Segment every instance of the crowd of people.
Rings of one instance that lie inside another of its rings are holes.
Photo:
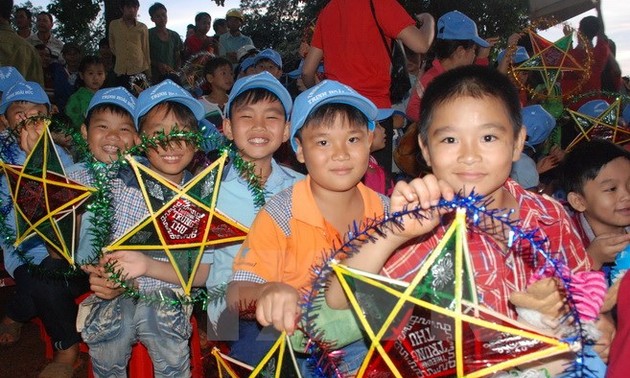
[[[205,248],[191,285],[214,293],[223,290],[223,299],[208,303],[207,339],[240,361],[256,367],[283,331],[289,334],[302,377],[317,376],[303,331],[304,292],[313,288],[311,271],[344,243],[347,231],[359,229],[386,215],[417,207],[422,217],[403,216],[398,227],[381,229],[342,262],[347,266],[401,281],[412,282],[429,253],[436,248],[454,217],[452,211],[434,209],[440,200],[474,192],[485,197],[488,210],[512,209],[505,218],[523,230],[536,231],[547,252],[574,281],[570,294],[542,256],[534,264],[526,242],[514,243],[502,227],[490,227],[467,234],[478,303],[539,332],[561,338],[564,330],[548,326],[566,321],[570,298],[589,298],[574,305],[581,322],[594,330],[580,359],[595,376],[622,377],[629,356],[630,275],[623,275],[630,266],[630,108],[627,85],[614,57],[614,43],[606,37],[599,0],[594,3],[598,15],[582,18],[570,57],[589,66],[590,72],[565,70],[551,86],[539,71],[517,69],[534,55],[528,34],[518,33],[504,37],[479,37],[476,22],[460,11],[450,11],[436,19],[426,12],[412,18],[396,0],[331,0],[304,34],[300,67],[288,73],[278,50],[256,48],[256,42],[240,32],[246,17],[239,9],[228,10],[224,19],[213,20],[207,12],[198,13],[184,40],[167,26],[167,8],[158,2],[148,9],[153,29],[138,21],[139,1],[120,0],[122,17],[112,21],[96,55],[84,55],[81,45],[52,36],[53,16],[46,11],[36,15],[36,33],[31,29],[33,16],[28,8],[13,9],[13,0],[0,0],[0,160],[7,164],[23,165],[46,127],[40,116],[53,117],[66,127],[50,130],[67,177],[86,186],[96,186],[95,165],[107,170],[112,234],[101,237],[107,245],[122,238],[151,213],[135,175],[115,164],[126,151],[145,146],[133,160],[175,186],[184,187],[215,157],[216,140],[229,141],[251,169],[243,173],[238,159],[228,163],[223,172],[215,208],[250,230],[244,241]],[[141,342],[151,355],[155,377],[190,377],[191,303],[177,300],[183,295],[179,273],[163,251],[118,251],[92,256],[97,239],[91,225],[103,209],[87,206],[80,215],[76,258],[85,274],[54,280],[52,272],[68,269],[68,262],[37,235],[15,246],[3,237],[4,268],[15,281],[15,291],[0,322],[0,346],[9,347],[20,341],[22,324],[38,316],[54,344],[55,356],[39,377],[73,377],[81,342],[87,343],[95,377],[125,377],[133,344]],[[343,377],[356,375],[370,347],[336,277],[321,289],[322,313],[334,313],[336,328],[320,330],[341,358],[334,370]],[[512,376],[560,376],[576,357],[572,351],[509,371]],[[403,47],[409,91],[402,101],[392,101],[394,50]],[[0,202],[7,229],[17,230],[11,182],[0,179]],[[80,135],[87,143],[90,159],[80,162],[78,148],[68,134]],[[121,272],[141,298],[131,296],[113,272]],[[201,65],[193,72],[182,72],[187,63],[202,56]],[[600,131],[587,134],[575,113]],[[261,194],[252,189],[252,173],[262,186]],[[609,92],[622,99],[615,113]],[[183,135],[202,135],[203,143],[194,143]],[[142,296],[163,298],[163,302],[143,301]],[[259,193],[267,201],[261,209],[256,204]],[[162,143],[145,141],[175,134]]]

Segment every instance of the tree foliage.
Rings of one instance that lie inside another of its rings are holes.
[[[104,20],[99,0],[52,0],[47,7],[49,12],[55,16],[56,20],[56,35],[65,42],[73,41],[82,46],[87,53],[92,53],[98,49],[98,40],[104,36]]]

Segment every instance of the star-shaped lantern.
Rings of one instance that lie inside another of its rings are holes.
[[[554,86],[560,80],[560,74],[564,71],[570,71],[580,78],[578,87],[570,93],[563,93],[564,96],[568,96],[579,90],[583,83],[588,79],[590,72],[590,67],[576,60],[570,53],[572,45],[572,36],[568,35],[561,38],[554,43],[537,34],[534,30],[530,28],[527,33],[529,35],[533,51],[533,55],[530,58],[513,68],[513,73],[535,71],[540,73],[543,80],[545,91],[536,94],[545,98],[555,96]],[[522,87],[526,87],[527,83],[518,83]]]
[[[470,256],[466,240],[465,210],[459,210],[455,220],[440,243],[427,257],[415,278],[409,283],[392,280],[379,276],[365,273],[339,265],[332,265],[342,285],[369,338],[367,355],[357,375],[361,377],[393,376],[398,377],[424,376],[433,377],[446,376],[479,377],[541,358],[568,351],[570,346],[554,338],[542,335],[498,313],[478,304]]]
[[[616,99],[613,103],[598,116],[594,117],[574,111],[569,109],[568,111],[575,122],[580,132],[567,147],[566,150],[569,151],[579,143],[584,140],[589,141],[592,139],[605,139],[619,145],[623,145],[630,142],[630,128],[618,125],[618,121],[620,117],[621,99]]]
[[[164,251],[175,270],[186,295],[190,294],[192,282],[204,251],[208,246],[243,240],[248,232],[247,228],[223,214],[215,208],[222,172],[227,156],[224,154],[182,187],[175,185],[147,167],[137,162],[132,157],[126,157],[135,174],[150,214],[127,233],[107,247],[107,251],[124,250]]]
[[[75,263],[74,259],[76,242],[76,213],[79,207],[96,189],[87,187],[67,178],[47,127],[43,127],[43,131],[34,147],[22,166],[12,165],[0,162],[8,181],[11,198],[14,204],[16,225],[16,239],[14,245],[18,246],[26,239],[34,235],[41,237],[49,247],[62,256],[71,264]]]
[[[283,332],[270,349],[265,356],[255,368],[233,359],[225,355],[215,348],[212,352],[216,359],[218,372],[218,377],[242,378],[247,377],[286,378],[301,377],[295,356],[291,348],[291,344],[285,332]]]

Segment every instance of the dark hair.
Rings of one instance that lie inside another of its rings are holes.
[[[580,20],[579,27],[579,31],[584,34],[584,35],[590,42],[594,37],[598,35],[601,29],[601,23],[598,17],[594,16],[586,16]]]
[[[8,21],[11,19],[11,16],[13,8],[13,0],[0,0],[0,17]]]
[[[91,55],[89,55],[84,57],[81,61],[79,65],[79,72],[83,73],[89,66],[94,65],[103,65],[103,63],[100,57]]]
[[[195,23],[200,22],[200,21],[203,17],[207,17],[211,19],[211,16],[206,12],[199,12],[201,13],[197,13],[195,17]]]
[[[262,101],[278,101],[282,103],[276,94],[266,89],[260,88],[254,88],[243,92],[236,96],[231,102],[229,113],[231,118],[235,111],[244,106],[251,104],[255,104]]]
[[[121,9],[125,7],[139,7],[140,5],[138,0],[121,0],[120,3],[120,5]]]
[[[227,27],[227,23],[226,19],[221,18],[217,18],[213,23],[213,30],[217,31],[217,28],[222,26]]]
[[[71,50],[76,50],[80,55],[83,51],[81,47],[78,43],[74,42],[68,42],[64,44],[61,50],[61,54],[69,52]]]
[[[52,57],[52,52],[50,48],[44,44],[40,43],[39,43],[34,46],[36,50],[38,50],[42,51],[46,50],[51,57]]]
[[[162,10],[167,11],[166,7],[161,3],[157,2],[155,3],[149,7],[148,11],[150,16],[153,17],[154,13],[158,11],[158,10]]]
[[[19,12],[24,12],[27,17],[30,20],[28,21],[32,21],[32,13],[28,8],[24,7],[20,7],[15,10],[15,14],[17,14]]]
[[[44,15],[48,17],[52,24],[52,22],[54,22],[52,14],[48,12],[43,11],[43,12],[38,13],[37,17],[38,16]]]
[[[347,104],[337,103],[332,103],[328,104],[325,104],[317,108],[309,114],[305,120],[303,125],[296,133],[296,137],[302,142],[301,131],[313,125],[321,125],[331,127],[335,125],[335,121],[340,117],[348,121],[349,124],[354,127],[367,127],[369,120],[360,110],[353,106]]]
[[[164,101],[154,106],[138,120],[138,128],[141,133],[147,117],[147,116],[157,110],[162,109],[167,113],[164,115],[168,115],[172,113],[179,122],[178,125],[179,128],[188,128],[193,131],[198,131],[198,122],[192,110],[183,104],[172,101]]]
[[[231,73],[232,67],[232,65],[230,61],[225,58],[221,57],[216,57],[209,59],[204,66],[204,76],[210,74],[214,74],[215,71],[219,68],[224,66],[228,66]]]
[[[567,194],[571,192],[582,194],[584,186],[587,182],[596,178],[602,168],[607,164],[616,158],[623,157],[630,161],[630,153],[622,148],[607,140],[597,139],[580,143],[565,156],[561,166],[561,181],[563,188]]]
[[[509,116],[514,132],[514,138],[518,137],[522,124],[521,107],[517,89],[507,76],[492,68],[476,65],[468,65],[449,70],[436,77],[428,86],[421,101],[421,107],[418,134],[425,145],[428,141],[428,128],[432,121],[434,112],[437,107],[455,99],[463,97],[472,97],[478,99],[490,97],[495,98],[503,104]]]
[[[460,46],[467,50],[475,46],[477,44],[471,40],[459,40],[439,39],[435,39],[435,41],[432,49],[437,59],[442,60],[447,58],[451,56]]]
[[[123,116],[129,116],[133,124],[133,115],[126,110],[122,107],[114,104],[108,103],[104,103],[95,106],[88,112],[84,121],[86,128],[89,128],[89,124],[92,116],[97,113],[108,111],[116,115]]]
[[[99,41],[98,46],[99,44],[99,48],[104,47],[109,47],[109,39],[107,38],[101,38]]]
[[[192,24],[188,24],[187,27],[187,29],[193,29],[193,31],[196,27],[196,26]]]

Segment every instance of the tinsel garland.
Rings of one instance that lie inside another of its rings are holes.
[[[508,235],[508,248],[513,248],[516,243],[525,241],[529,243],[531,252],[523,258],[533,264],[533,268],[543,271],[550,266],[561,283],[566,294],[567,314],[560,320],[572,331],[562,340],[571,343],[579,342],[582,346],[594,344],[581,321],[575,302],[571,275],[565,274],[567,270],[562,269],[563,263],[554,258],[552,253],[546,250],[544,246],[548,239],[539,237],[539,230],[524,230],[518,226],[518,220],[511,220],[510,216],[515,210],[489,209],[490,201],[472,192],[469,196],[456,195],[452,201],[442,200],[429,210],[417,208],[386,214],[383,217],[369,220],[361,227],[355,224],[351,230],[345,235],[343,244],[340,248],[324,253],[322,265],[310,268],[313,279],[310,289],[301,293],[302,316],[299,322],[299,329],[308,337],[307,352],[311,355],[308,359],[313,373],[320,377],[342,377],[338,368],[342,356],[340,351],[334,349],[334,344],[324,341],[323,331],[317,329],[314,321],[324,299],[321,294],[327,287],[332,271],[331,262],[340,261],[355,254],[364,243],[372,242],[378,237],[385,237],[388,232],[403,227],[403,217],[410,216],[421,221],[426,218],[427,211],[452,210],[459,208],[465,208],[469,225],[483,232],[497,233],[497,224],[500,230]],[[565,371],[567,377],[587,377],[593,374],[584,363],[586,352],[581,348],[577,353],[573,362]],[[546,266],[537,266],[537,256],[543,256]]]

